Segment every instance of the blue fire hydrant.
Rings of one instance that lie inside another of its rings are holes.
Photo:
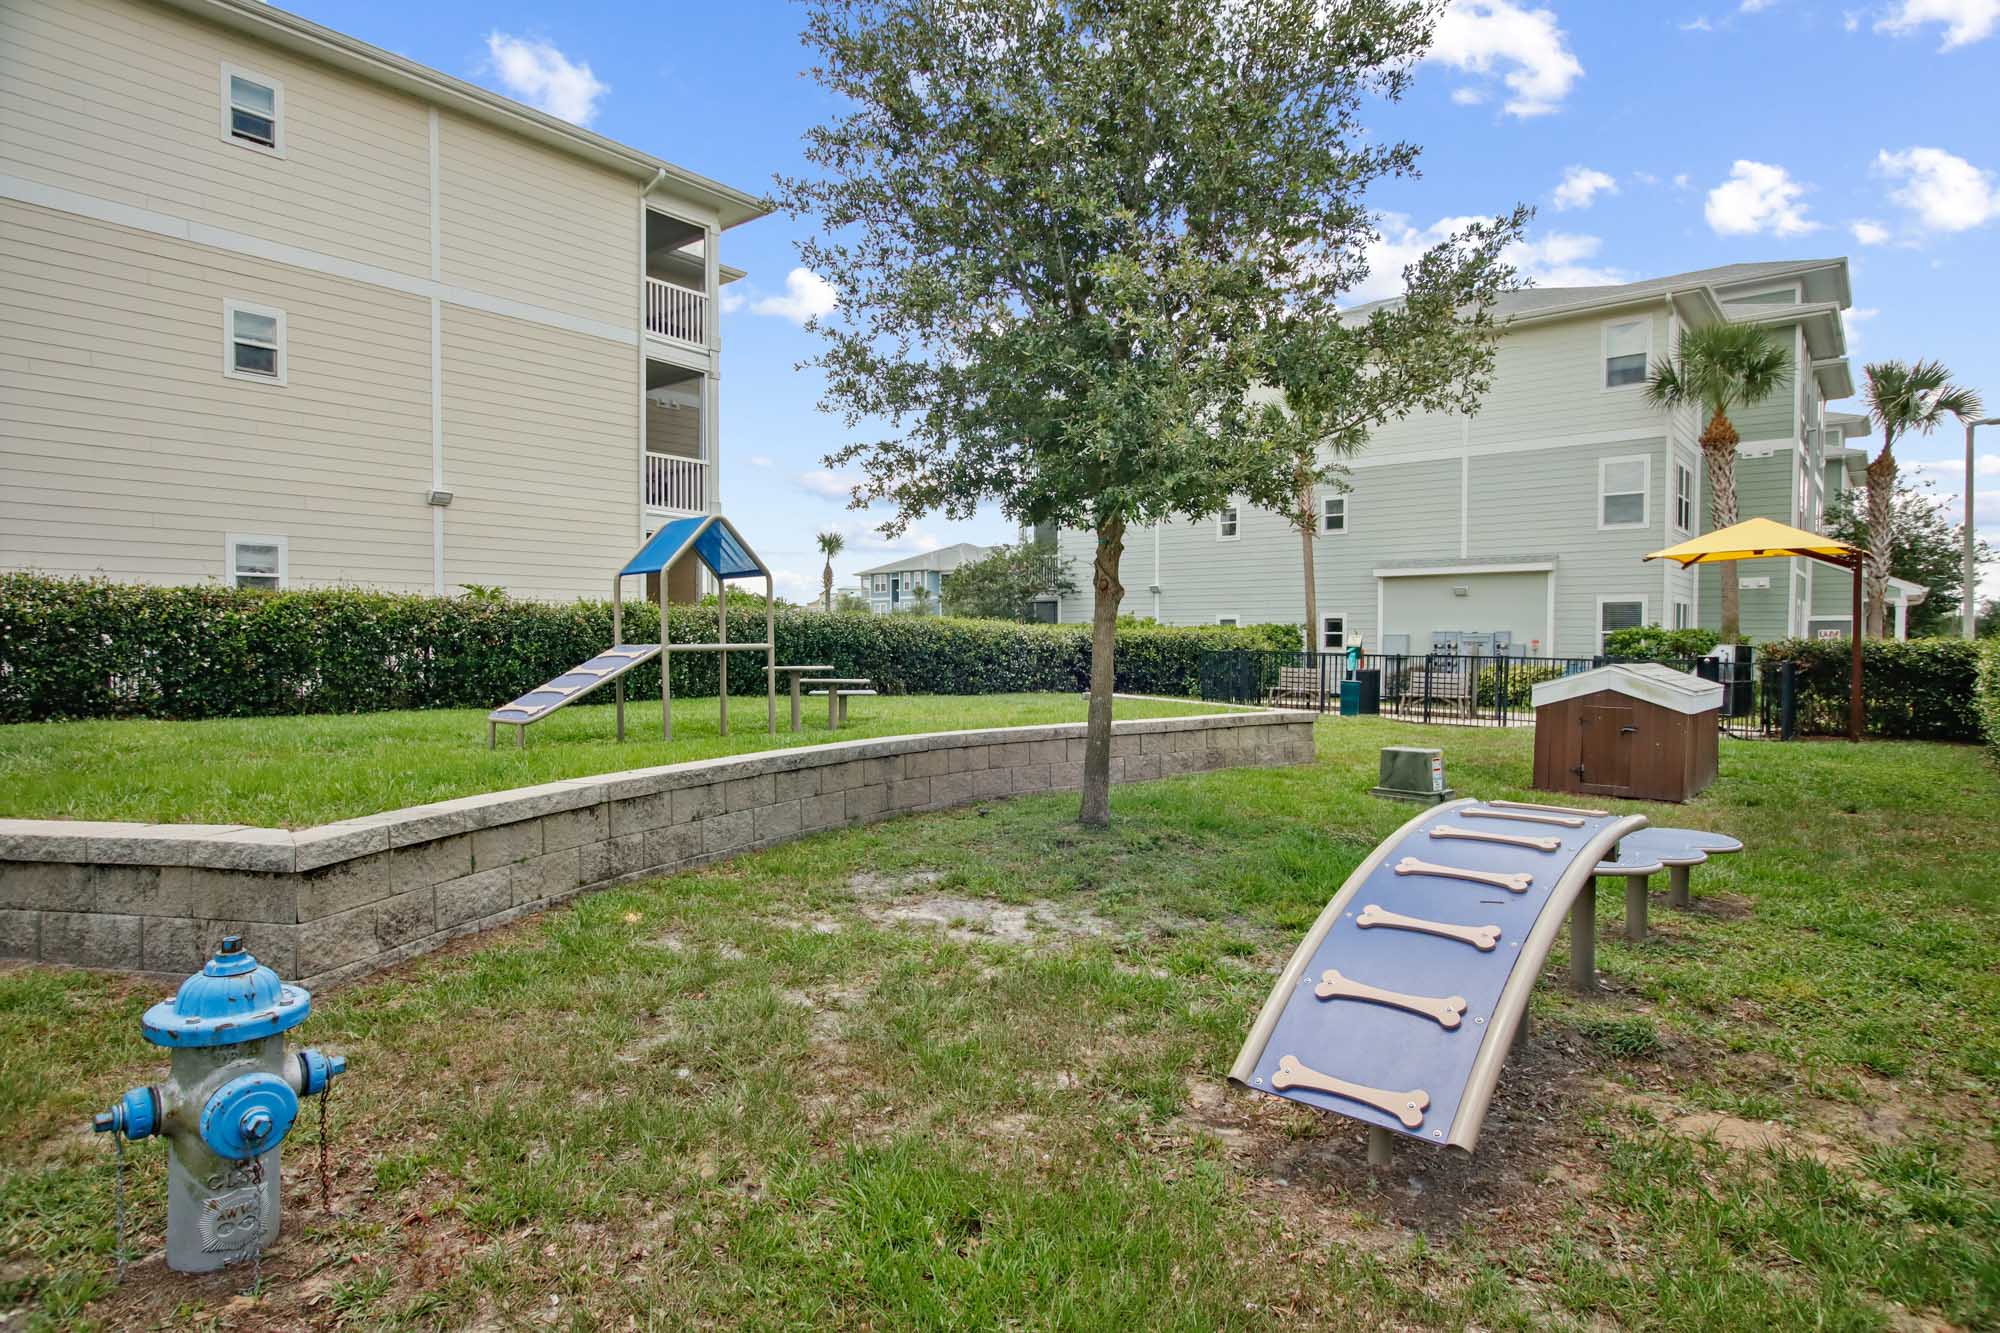
[[[185,979],[174,998],[150,1007],[141,1020],[146,1039],[173,1052],[167,1082],[128,1090],[113,1108],[94,1117],[94,1129],[134,1139],[163,1135],[169,1148],[167,1264],[178,1272],[208,1272],[258,1253],[278,1236],[280,1221],[280,1147],[300,1109],[300,1098],[323,1092],[345,1069],[345,1059],[305,1048],[287,1056],[283,1033],[308,1018],[310,993],[286,983],[244,949],[240,936],[229,936],[201,971]]]

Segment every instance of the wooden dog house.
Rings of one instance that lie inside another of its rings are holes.
[[[1534,786],[1539,790],[1676,802],[1690,799],[1712,782],[1717,773],[1719,745],[1718,718],[1723,699],[1722,685],[1655,663],[1612,664],[1534,686],[1532,697],[1536,715]]]

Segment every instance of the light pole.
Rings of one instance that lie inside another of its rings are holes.
[[[1962,594],[1962,623],[1964,636],[1969,642],[1975,638],[1978,610],[1975,517],[1975,468],[1974,435],[1976,427],[2000,425],[2000,418],[1990,417],[1965,422],[1965,478],[1963,535],[1964,584]]]

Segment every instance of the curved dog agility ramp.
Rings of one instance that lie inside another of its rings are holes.
[[[1379,1130],[1472,1150],[1532,988],[1565,916],[1622,837],[1646,826],[1646,818],[1563,807],[1459,800],[1425,810],[1388,838],[1357,868],[1321,914],[1280,976],[1229,1075],[1244,1087],[1352,1118]]]

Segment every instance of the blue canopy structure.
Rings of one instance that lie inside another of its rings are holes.
[[[619,571],[620,576],[663,573],[691,546],[695,554],[716,578],[724,580],[762,575],[769,576],[771,571],[757,558],[726,518],[716,515],[677,518],[662,526]]]

